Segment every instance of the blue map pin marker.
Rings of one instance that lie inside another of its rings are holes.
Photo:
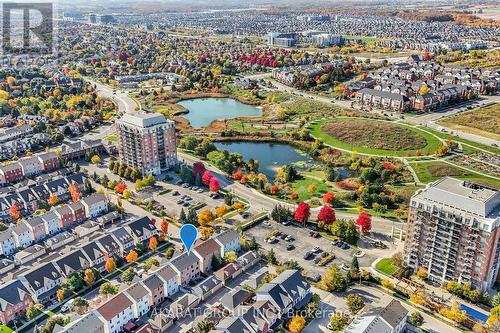
[[[196,227],[194,225],[190,224],[186,224],[181,227],[180,232],[180,237],[184,245],[188,252],[190,252],[192,247],[194,244],[198,236],[198,232]]]

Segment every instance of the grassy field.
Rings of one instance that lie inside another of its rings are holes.
[[[117,142],[118,140],[118,139],[117,135],[113,134],[114,135],[110,135],[106,137],[105,136],[105,140],[111,142]]]
[[[13,332],[13,330],[7,326],[3,325],[0,325],[0,333],[9,333]]]
[[[500,188],[500,180],[484,176],[483,175],[468,171],[443,162],[435,161],[436,162],[413,163],[409,164],[413,168],[421,182],[426,183],[432,182],[446,176],[452,176],[461,179],[473,181],[490,187]]]
[[[303,201],[308,200],[315,196],[321,196],[325,193],[329,191],[329,189],[327,185],[320,181],[306,177],[297,180],[292,183],[292,190],[298,194],[298,200]],[[312,185],[316,187],[315,191],[309,193],[310,186]]]
[[[500,140],[500,103],[497,103],[465,113],[446,118],[438,121],[438,124],[460,131]]]
[[[409,152],[413,157],[417,149],[424,153],[428,150],[432,155],[435,150],[441,146],[441,142],[432,135],[416,128],[386,121],[373,120],[350,118],[337,118],[332,121],[323,121],[310,125],[312,135],[321,139],[327,144],[339,148],[357,152],[363,154],[369,154],[385,156],[405,156]]]
[[[394,259],[392,258],[382,258],[375,266],[376,270],[380,271],[381,273],[392,276],[397,270],[397,268],[394,264]]]

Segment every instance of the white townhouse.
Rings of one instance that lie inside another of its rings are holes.
[[[62,230],[59,222],[59,218],[55,212],[56,211],[50,211],[40,216],[44,223],[45,231],[48,236],[52,236],[58,233]]]
[[[124,326],[134,319],[134,305],[132,301],[124,294],[120,293],[95,310],[96,315],[105,323],[104,329],[105,333],[118,333],[124,331]]]
[[[221,257],[224,257],[225,254],[229,252],[239,252],[241,247],[240,244],[240,239],[238,234],[234,229],[229,229],[213,237],[214,240],[220,245],[221,249]]]
[[[31,232],[27,225],[24,223],[18,223],[11,227],[12,233],[14,237],[15,243],[18,248],[22,247],[26,247],[32,244],[34,240]]]
[[[5,255],[7,256],[15,252],[16,248],[16,244],[15,239],[12,233],[12,230],[8,229],[5,230],[1,232],[0,233],[0,255]]]
[[[34,301],[38,303],[45,304],[56,299],[56,294],[61,284],[61,276],[60,272],[53,263],[47,263],[34,269],[20,277],[21,281],[29,288]]]
[[[179,282],[180,278],[177,272],[171,267],[171,266],[167,265],[154,272],[163,282],[164,286],[164,293],[166,297],[171,297],[179,291]]]
[[[123,292],[130,300],[133,304],[134,319],[137,319],[145,315],[149,310],[149,293],[147,289],[140,283],[135,283],[125,290]]]
[[[108,202],[105,194],[101,193],[95,193],[82,199],[81,202],[85,208],[86,218],[94,218],[100,216],[108,211]]]
[[[19,160],[18,159],[18,164],[21,166],[22,172],[25,177],[29,177],[31,176],[40,174],[42,172],[41,165],[41,164],[37,156],[30,156],[32,157],[23,158]]]

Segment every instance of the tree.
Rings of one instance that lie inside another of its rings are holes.
[[[297,207],[296,211],[295,209],[294,218],[295,220],[301,223],[306,223],[310,215],[310,206],[307,204],[303,202],[301,202]]]
[[[208,171],[208,170],[204,172],[202,176],[202,183],[207,186],[210,184],[210,180],[214,177],[213,176],[210,171]]]
[[[236,253],[233,251],[228,251],[224,256],[224,260],[227,262],[231,263],[236,262],[237,258],[238,258]]]
[[[159,260],[155,258],[154,257],[152,258],[148,258],[144,264],[143,267],[145,271],[149,271],[153,266],[159,267],[160,265]]]
[[[122,194],[124,198],[128,200],[132,195],[132,191],[128,189],[125,189]]]
[[[210,226],[202,226],[198,228],[202,240],[206,240],[210,238],[214,233],[214,228]]]
[[[330,207],[326,205],[325,204],[320,210],[317,216],[317,220],[322,222],[325,224],[330,224],[334,222],[335,220],[335,211]]]
[[[384,287],[388,289],[393,290],[394,288],[394,284],[390,281],[392,280],[386,279],[382,279],[381,284]]]
[[[328,291],[342,291],[346,290],[347,286],[347,281],[340,271],[337,265],[333,264],[328,267],[327,272],[323,275],[320,283],[323,288]]]
[[[49,317],[46,322],[41,331],[43,333],[52,333],[56,324],[62,327],[66,325],[70,322],[70,318],[65,316],[59,315],[55,315],[50,317]]]
[[[408,318],[408,322],[415,327],[419,327],[424,323],[424,319],[420,312],[412,312]]]
[[[210,209],[205,209],[201,211],[198,216],[198,223],[203,226],[208,224],[212,222],[215,218],[215,216]]]
[[[453,303],[450,308],[443,308],[440,310],[440,314],[449,319],[454,321],[458,323],[462,323],[468,318],[466,312],[460,309],[460,306],[458,302],[453,302]]]
[[[215,213],[218,218],[222,218],[229,210],[228,206],[224,205],[220,205],[222,206],[216,207],[215,212]]]
[[[171,259],[173,256],[175,252],[175,249],[173,247],[170,247],[165,251],[165,255],[167,259]]]
[[[349,317],[343,313],[341,312],[336,312],[331,316],[330,321],[330,326],[334,332],[341,332],[349,323]]]
[[[288,326],[289,331],[292,333],[300,333],[303,329],[305,325],[305,319],[301,316],[295,316],[290,319]]]
[[[323,203],[326,205],[332,205],[334,203],[335,197],[335,193],[331,192],[328,192],[323,195]]]
[[[353,259],[351,263],[351,268],[350,266],[351,273],[356,274],[356,275],[360,272],[358,259],[357,257],[353,257]]]
[[[63,289],[61,288],[59,288],[56,293],[57,299],[59,303],[62,303],[65,297],[65,293]]]
[[[267,253],[265,257],[268,262],[268,263],[273,264],[277,264],[278,262],[275,253],[273,249],[270,249]]]
[[[18,220],[21,216],[21,214],[17,204],[13,204],[9,209],[9,213],[10,217],[14,220]]]
[[[40,314],[43,308],[44,307],[40,304],[36,304],[30,303],[28,306],[26,313],[26,317],[29,319],[31,319],[35,317],[39,314]]]
[[[361,231],[359,232],[365,233],[369,232],[371,229],[371,217],[368,213],[364,212],[362,212],[358,217],[355,223],[358,228]]]
[[[132,281],[136,275],[136,274],[135,270],[131,267],[130,267],[122,273],[121,277],[124,282],[128,283],[132,282]]]
[[[491,305],[492,307],[496,307],[500,305],[500,292],[498,292],[492,297],[491,301]]]
[[[84,272],[84,279],[85,283],[89,286],[95,283],[96,279],[96,277],[93,270],[91,268],[87,268]]]
[[[114,189],[116,193],[123,194],[123,193],[127,188],[126,184],[124,182],[120,182],[117,184],[116,185]]]
[[[156,237],[154,236],[152,236],[149,240],[149,248],[151,251],[155,251],[158,245],[158,241]]]
[[[427,270],[423,267],[419,267],[417,270],[416,274],[420,279],[425,280],[426,280],[428,275]]]
[[[220,190],[220,186],[219,181],[216,177],[212,177],[210,180],[209,185],[209,189],[211,192],[215,192],[219,190]]]
[[[74,182],[73,182],[69,185],[68,190],[71,195],[71,198],[73,202],[75,202],[79,201],[81,196],[79,192],[78,185]]]
[[[206,319],[204,319],[198,323],[194,331],[194,333],[207,333],[213,330],[215,330],[215,325],[213,321]]]
[[[85,310],[88,308],[89,304],[87,300],[82,297],[76,297],[71,305],[70,310],[73,312],[79,313],[80,314]]]
[[[106,259],[105,265],[105,269],[109,274],[113,273],[116,269],[116,264],[114,258],[108,256]]]
[[[361,296],[353,294],[351,294],[347,296],[347,304],[349,311],[353,314],[355,314],[361,310],[365,305],[363,298]]]
[[[105,282],[100,286],[99,290],[99,294],[102,295],[115,295],[118,293],[119,289],[119,287],[118,286],[114,286],[111,282]]]
[[[91,163],[93,164],[97,164],[101,163],[101,159],[99,155],[93,155],[91,158]]]
[[[128,263],[130,263],[134,261],[138,258],[138,253],[134,250],[130,250],[126,257],[127,264]]]
[[[206,170],[206,168],[203,162],[195,162],[194,164],[193,162],[192,170],[193,174],[197,177],[200,177],[200,179]]]

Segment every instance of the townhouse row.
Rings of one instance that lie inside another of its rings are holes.
[[[199,281],[201,277],[209,275],[212,268],[211,263],[214,256],[222,257],[229,252],[240,252],[239,235],[233,230],[227,230],[206,241],[198,241],[191,252],[185,252],[164,263],[149,274],[83,317],[66,326],[62,332],[96,332],[117,333],[135,326],[134,321],[140,318],[154,308],[159,307],[168,307],[169,317],[169,324],[173,325],[173,320],[181,318],[194,306],[198,305],[207,295],[208,289],[215,292],[211,287],[207,289],[208,285],[222,287],[221,281],[215,275],[210,275],[199,284],[191,289],[193,293],[187,293],[185,288],[194,281]],[[257,254],[252,253],[252,258],[258,258]],[[92,322],[91,328],[85,324]],[[246,261],[242,261],[242,265],[248,264]]]
[[[25,187],[0,195],[0,217],[7,219],[9,215],[10,208],[15,204],[19,210],[31,213],[38,209],[40,201],[44,201],[47,202],[50,197],[54,195],[58,197],[58,201],[67,201],[70,197],[69,188],[71,184],[75,184],[80,192],[82,192],[86,178],[83,173],[76,173],[57,178],[55,177],[44,183],[40,183]]]
[[[54,236],[64,230],[69,230],[88,219],[94,218],[100,216],[108,211],[108,201],[106,197],[103,193],[94,193],[76,202],[56,207],[46,213],[26,219],[11,225],[5,230],[0,232],[0,255],[9,256],[16,252],[18,249],[25,248],[33,244]]]
[[[75,273],[80,272],[88,268],[94,268],[102,273],[105,269],[105,262],[107,257],[123,257],[139,243],[146,244],[155,233],[156,228],[149,218],[145,217],[135,220],[115,229],[104,235],[68,253],[61,253],[50,261],[36,267],[28,272],[24,273],[0,287],[0,321],[6,324],[14,319],[24,315],[30,303],[49,304],[56,301],[57,290]]]
[[[17,161],[0,166],[0,186],[4,186],[8,184],[13,184],[23,179],[31,177],[42,173],[46,173],[58,169],[60,166],[60,158],[53,152],[42,152],[29,157],[22,158]]]

